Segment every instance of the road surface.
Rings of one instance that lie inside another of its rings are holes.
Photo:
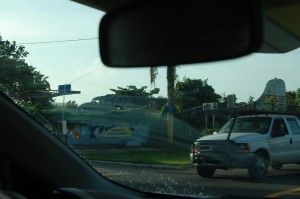
[[[273,198],[287,197],[290,198],[300,198],[300,165],[286,165],[280,170],[274,170],[269,168],[267,177],[263,180],[256,180],[249,178],[248,174],[246,169],[234,169],[230,171],[217,170],[213,178],[202,178],[197,175],[195,167],[192,165],[182,168],[176,169],[172,168],[168,169],[166,168],[162,169],[143,166],[123,165],[106,163],[92,162],[91,164],[95,167],[97,171],[113,181],[145,191],[162,193],[175,194],[191,195],[199,197],[217,197],[227,195],[239,195],[257,197],[267,196]]]

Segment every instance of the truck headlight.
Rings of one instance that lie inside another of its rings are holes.
[[[199,151],[197,143],[195,143],[191,145],[191,153],[198,153],[201,151]]]
[[[246,143],[237,143],[237,148],[236,152],[241,153],[246,153],[250,152],[250,145]]]

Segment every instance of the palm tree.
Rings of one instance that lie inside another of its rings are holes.
[[[173,114],[174,104],[173,106],[174,98],[173,100],[174,94],[174,89],[175,81],[177,77],[176,72],[176,66],[174,65],[170,66],[167,66],[167,89],[168,105],[167,118],[168,136],[168,140],[171,144],[173,141],[174,134],[173,131],[173,118],[174,118]],[[152,85],[155,85],[155,81],[157,77],[158,72],[156,66],[151,66],[150,69],[150,81]]]

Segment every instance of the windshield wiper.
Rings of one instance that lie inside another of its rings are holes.
[[[230,135],[231,135],[235,120],[236,120],[236,117],[234,117],[231,119],[230,126],[227,138],[226,140],[230,140]]]

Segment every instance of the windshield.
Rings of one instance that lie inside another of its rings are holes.
[[[229,133],[231,125],[232,125],[233,119],[229,120],[231,121],[226,122],[224,126],[217,132],[219,133]]]
[[[256,133],[265,134],[268,132],[271,121],[272,118],[268,117],[251,117],[247,118],[239,118],[235,119],[233,124],[232,133],[244,133],[242,132],[249,133]]]
[[[201,197],[235,195],[261,197],[299,187],[300,164],[286,165],[286,163],[294,163],[300,152],[300,138],[291,138],[293,145],[288,149],[282,147],[290,145],[290,140],[286,138],[281,146],[282,151],[290,150],[291,158],[279,163],[279,159],[283,156],[273,144],[274,150],[277,154],[278,162],[268,164],[267,181],[255,181],[248,174],[247,167],[234,167],[233,171],[227,172],[232,168],[217,169],[213,176],[203,175],[192,159],[191,144],[199,138],[211,134],[224,126],[238,109],[257,109],[298,111],[300,91],[299,77],[300,71],[299,62],[300,48],[286,53],[254,53],[244,57],[222,61],[186,65],[133,68],[111,68],[104,65],[100,59],[98,34],[99,22],[105,13],[71,1],[51,0],[37,1],[3,0],[1,4],[0,21],[0,89],[2,94],[10,97],[14,102],[47,128],[51,134],[70,147],[100,174],[112,181],[141,191]],[[257,132],[266,135],[271,120],[267,117],[237,118],[231,132]],[[247,157],[257,154],[253,147],[247,148],[246,141],[239,146],[243,153],[248,153]],[[284,165],[281,170],[272,169]],[[214,148],[206,147],[207,152]],[[212,170],[205,170],[207,174]]]

